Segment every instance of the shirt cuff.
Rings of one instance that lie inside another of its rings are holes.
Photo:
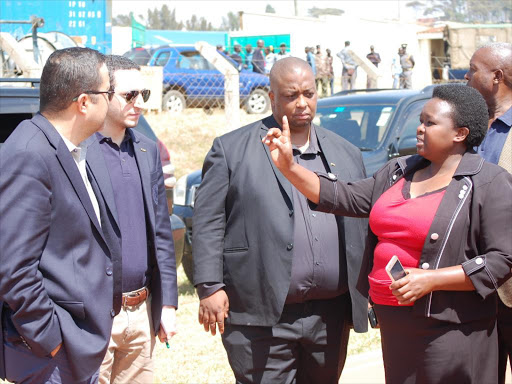
[[[210,296],[219,290],[224,288],[226,284],[220,283],[211,282],[209,283],[202,283],[197,285],[196,288],[199,299],[201,300]]]

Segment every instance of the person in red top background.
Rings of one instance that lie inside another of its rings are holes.
[[[386,383],[497,383],[498,345],[496,322],[497,290],[512,274],[512,239],[509,225],[512,214],[512,175],[497,165],[486,162],[472,149],[481,143],[487,131],[488,113],[484,99],[475,89],[460,85],[445,85],[434,88],[432,99],[424,106],[417,131],[417,155],[392,159],[371,178],[349,183],[338,181],[336,175],[313,173],[293,162],[287,122],[283,120],[283,130],[272,128],[263,140],[269,147],[273,161],[286,178],[309,199],[315,209],[344,216],[369,217],[369,232],[363,262],[369,276],[360,275],[359,290],[369,290],[380,325]],[[407,275],[393,283],[385,277],[384,267],[394,254],[405,263]]]

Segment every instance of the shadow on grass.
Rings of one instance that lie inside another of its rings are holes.
[[[179,283],[178,288],[178,294],[181,295],[195,295],[196,293],[195,289],[192,285],[187,279],[186,281]]]
[[[178,295],[195,295],[196,293],[195,289],[191,282],[185,277],[186,278],[178,278]]]

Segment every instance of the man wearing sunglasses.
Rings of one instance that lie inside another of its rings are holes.
[[[122,307],[120,313],[115,317],[110,342],[100,370],[100,383],[148,383],[153,382],[153,366],[152,357],[157,333],[161,342],[168,342],[175,333],[175,312],[177,305],[177,289],[175,256],[160,157],[156,143],[131,128],[136,127],[144,105],[150,95],[149,90],[144,89],[144,81],[138,65],[123,56],[111,55],[107,61],[112,85],[116,90],[109,107],[104,127],[96,136],[97,140],[89,149],[87,160],[99,183],[110,191],[104,195],[108,203],[116,207],[113,216],[120,229],[119,238],[122,250]]]
[[[115,279],[120,278],[120,245],[116,238],[111,212],[112,208],[101,198],[106,192],[97,185],[86,164],[87,139],[103,126],[112,93],[104,55],[92,49],[77,47],[54,51],[43,68],[40,84],[40,111],[30,120],[23,121],[4,143],[0,151],[0,315],[0,377],[12,382],[49,383],[97,383],[99,368],[109,342],[113,318],[121,307],[121,290]]]

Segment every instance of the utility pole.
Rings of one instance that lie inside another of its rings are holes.
[[[298,12],[298,0],[294,0],[294,4],[295,16],[297,17],[299,15]]]

